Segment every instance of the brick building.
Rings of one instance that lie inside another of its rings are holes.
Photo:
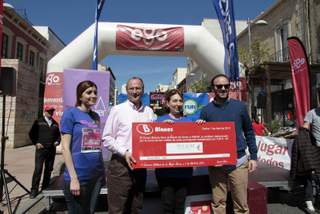
[[[28,132],[33,122],[42,112],[43,95],[45,82],[46,68],[48,60],[65,46],[65,45],[49,27],[39,27],[36,29],[28,20],[24,18],[10,5],[5,3],[3,15],[3,30],[1,66],[5,68],[13,68],[15,79],[9,83],[14,87],[15,95],[6,97],[6,109],[5,126],[6,134],[9,138],[6,143],[7,147],[19,147],[30,144],[28,137]],[[0,102],[2,104],[3,100],[1,95]],[[3,110],[1,105],[0,109]]]

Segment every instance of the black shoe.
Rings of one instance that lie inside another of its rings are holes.
[[[30,199],[34,199],[38,194],[38,192],[36,191],[31,191],[31,193],[29,197]]]

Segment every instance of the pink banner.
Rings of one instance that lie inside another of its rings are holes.
[[[290,37],[292,38],[288,38],[288,45],[290,58],[290,62],[292,74],[292,79],[294,91],[295,103],[297,126],[302,126],[304,122],[304,118],[306,114],[310,109],[310,90],[309,71],[308,62],[303,44],[301,42],[298,38],[294,37]]]
[[[183,51],[184,47],[184,31],[182,27],[161,28],[139,27],[130,26],[122,25],[117,25],[116,40],[116,49],[121,50],[134,50],[157,51],[162,51],[179,52]]]
[[[55,120],[59,123],[63,112],[63,77],[64,77],[62,72],[52,72],[47,74],[46,79],[46,84],[44,98],[44,105],[49,105],[55,108],[54,116],[53,116]]]

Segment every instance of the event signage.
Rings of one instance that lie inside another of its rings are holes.
[[[53,116],[55,120],[59,123],[63,112],[63,73],[61,72],[51,72],[46,75],[46,83],[44,99],[44,105],[48,105],[54,107],[55,111]]]
[[[109,100],[109,91],[110,73],[106,72],[98,72],[95,70],[73,69],[65,69],[64,72],[63,96],[63,104],[64,110],[71,107],[75,106],[76,100],[76,88],[78,84],[82,81],[86,80],[90,80],[96,84],[98,88],[97,101],[96,105],[91,109],[94,111],[100,116],[100,127],[104,127],[104,125],[107,119],[108,114]]]
[[[189,122],[171,123],[165,123],[133,123],[132,134],[132,153],[137,162],[134,168],[160,168],[183,167],[211,166],[234,165],[237,157],[236,150],[235,126],[233,122],[208,122],[201,125]]]
[[[280,138],[261,136],[256,136],[256,140],[258,151],[258,161],[261,162],[274,166],[285,169],[290,170],[291,160],[291,154],[293,142],[295,140],[291,139]]]
[[[304,122],[304,118],[306,114],[310,109],[310,91],[309,68],[308,62],[305,50],[303,45],[299,38],[295,37],[290,37],[292,38],[288,38],[288,46],[289,52],[293,86],[294,90],[295,103],[295,107],[297,122],[297,126],[302,126]]]
[[[230,81],[239,81],[239,71],[238,56],[236,40],[236,32],[234,14],[233,4],[233,0],[212,0],[215,10],[217,14],[220,25],[222,32],[225,50],[225,60],[224,64],[225,70],[226,75],[229,77]]]
[[[122,25],[117,25],[116,38],[116,50],[133,50],[156,51],[165,51],[182,52],[184,49],[184,32],[183,27],[158,28],[145,27],[141,27]]]
[[[198,93],[186,92],[188,93],[183,93],[184,102],[183,107],[183,114],[188,116],[189,117],[194,121],[198,119],[199,119],[202,108],[208,104],[209,100],[209,98],[208,93]]]

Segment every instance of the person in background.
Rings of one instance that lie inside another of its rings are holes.
[[[226,214],[226,203],[228,188],[231,192],[234,212],[235,214],[242,213],[249,214],[249,209],[247,201],[248,173],[256,170],[257,166],[257,147],[254,133],[249,115],[246,106],[243,102],[229,98],[229,93],[230,83],[227,76],[223,74],[217,74],[211,81],[212,89],[215,94],[214,100],[202,109],[199,120],[195,122],[199,124],[206,122],[234,122],[236,131],[237,160],[236,165],[233,166],[209,167],[209,174],[212,191],[212,207],[215,214]],[[246,148],[249,148],[250,157],[249,161],[246,153]]]
[[[90,109],[96,104],[97,98],[97,87],[95,83],[87,80],[79,83],[76,90],[76,106],[68,109],[63,114],[61,120],[62,146],[62,152],[65,162],[66,167],[64,173],[64,182],[65,180],[64,194],[68,209],[68,213],[74,214],[85,213],[94,213],[96,202],[100,192],[101,187],[105,181],[105,172],[101,149],[100,119],[97,113],[96,113]]]
[[[32,184],[30,198],[32,199],[36,197],[38,193],[39,189],[39,185],[43,168],[43,165],[45,165],[44,174],[43,172],[42,190],[48,188],[50,181],[51,174],[53,169],[56,152],[56,147],[60,142],[60,132],[58,124],[52,117],[54,113],[55,109],[51,106],[45,106],[43,116],[36,120],[34,122],[29,132],[29,137],[32,142],[36,147],[35,154],[35,168],[32,179]]]
[[[266,127],[265,126],[263,122],[262,123],[261,115],[257,115],[254,119],[252,123],[252,126],[255,133],[255,135],[262,136],[269,135],[270,133]]]
[[[304,122],[303,127],[311,132],[312,137],[310,138],[312,142],[311,143],[316,146],[314,149],[319,151],[320,147],[320,107],[319,107],[309,110],[304,118]],[[301,177],[297,180],[304,184],[304,198],[305,204],[308,210],[315,213],[315,209],[313,205],[313,199],[312,172],[310,172]],[[316,160],[312,160],[313,164],[317,164],[317,166],[319,166],[317,161]],[[319,96],[320,92],[318,90],[318,98]],[[311,155],[308,152],[307,155]]]
[[[108,167],[107,176],[108,200],[108,214],[121,214],[125,213],[136,214],[141,213],[143,202],[143,194],[145,189],[146,179],[146,169],[132,169],[136,161],[132,156],[132,122],[152,122],[155,120],[155,116],[151,108],[147,106],[144,106],[141,100],[144,92],[144,84],[142,79],[138,77],[132,77],[127,81],[126,88],[128,97],[127,101],[112,108],[108,117],[103,134],[103,138],[104,146],[113,153]]]
[[[157,181],[160,188],[161,193],[161,197],[163,212],[165,214],[183,214],[184,212],[185,199],[187,194],[187,187],[190,181],[191,181],[193,169],[191,168],[160,168],[155,170]],[[164,115],[158,118],[155,122],[165,122],[169,123],[184,122],[193,122],[190,118],[183,116],[183,97],[181,93],[176,89],[172,89],[167,92],[165,96],[166,105],[169,110],[169,114]]]

